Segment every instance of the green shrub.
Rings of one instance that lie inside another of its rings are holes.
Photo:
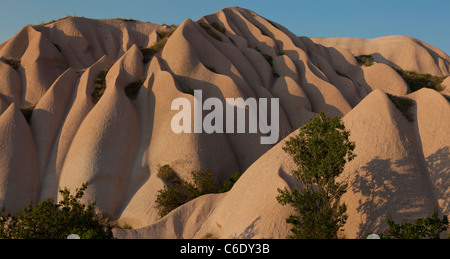
[[[31,121],[32,115],[36,105],[30,105],[32,106],[24,107],[25,108],[20,108],[20,109],[28,124],[31,124]]]
[[[355,57],[357,61],[361,64],[362,64],[367,67],[372,66],[374,64],[374,60],[372,56],[370,55],[360,55]]]
[[[84,183],[81,188],[76,190],[75,196],[70,195],[70,192],[66,189],[59,191],[63,197],[61,201],[57,204],[50,198],[39,203],[34,206],[31,202],[27,207],[13,215],[9,212],[5,213],[5,207],[3,207],[0,213],[0,239],[65,239],[71,234],[77,234],[83,239],[113,239],[112,228],[103,217],[94,211],[95,202],[87,205],[79,203],[88,185]]]
[[[138,96],[140,89],[145,81],[146,78],[142,78],[133,82],[132,82],[126,86],[125,87],[124,89],[127,96],[130,100],[135,100]]]
[[[91,94],[93,103],[96,104],[100,99],[104,93],[104,92],[106,88],[106,76],[109,71],[109,69],[103,69],[98,75],[95,81],[94,88],[93,92]]]
[[[218,184],[214,179],[212,171],[209,169],[206,170],[202,169],[198,170],[200,171],[196,171],[192,172],[192,174],[194,185],[198,191],[198,196],[204,195],[205,194],[214,193],[218,192]]]
[[[171,25],[169,30],[163,30],[157,31],[157,33],[161,40],[163,39],[167,39],[168,38],[174,33],[177,28],[177,26],[175,25]]]
[[[182,181],[177,174],[170,166],[171,165],[164,165],[159,168],[157,176],[167,183],[172,184],[177,184],[182,182]]]
[[[201,22],[199,23],[200,25],[210,36],[219,41],[222,41],[222,38],[212,29],[211,28],[209,24],[205,22]]]
[[[219,192],[222,193],[230,191],[234,185],[242,175],[242,173],[236,172],[231,175],[230,179],[224,182],[222,188]]]
[[[191,173],[192,177],[192,182],[186,182],[180,179],[174,170],[168,165],[163,165],[158,172],[158,176],[167,183],[164,189],[158,191],[156,202],[160,217],[163,217],[176,208],[202,195],[213,193],[225,192],[229,191],[242,174],[238,173],[234,173],[231,177],[229,181],[224,182],[220,190],[219,189],[219,184],[214,180],[212,171],[208,169],[206,170],[202,169]]]
[[[433,89],[437,91],[443,91],[444,87],[442,86],[442,82],[445,80],[446,76],[442,77],[419,73],[412,71],[406,71],[401,69],[395,68],[394,68],[405,81],[408,85],[412,93],[424,87]]]
[[[196,198],[198,192],[192,184],[184,182],[167,186],[163,189],[158,191],[157,199],[155,201],[159,210],[158,215],[162,218],[170,212],[180,206]]]
[[[406,117],[409,122],[413,122],[414,121],[414,117],[412,113],[411,112],[410,108],[415,104],[414,101],[408,98],[404,97],[400,97],[389,94],[387,94],[391,101],[392,101],[399,111],[401,111],[404,116]]]
[[[394,222],[391,216],[389,215],[386,220],[388,227],[383,232],[379,233],[380,239],[439,239],[442,232],[446,231],[449,227],[449,223],[448,216],[444,215],[441,220],[438,216],[438,210],[436,209],[430,217],[424,219],[420,218],[412,223],[410,223],[405,220],[398,224]]]
[[[141,52],[143,55],[143,61],[146,65],[153,57],[153,56],[157,54],[157,53],[161,53],[164,48],[167,41],[177,28],[178,27],[174,26],[169,30],[165,31],[157,31],[158,37],[159,35],[160,40],[150,47],[146,48],[142,47],[140,48]]]
[[[9,58],[5,58],[4,61],[6,64],[10,65],[13,69],[17,71],[19,69],[20,65],[20,60],[16,59]]]
[[[193,183],[186,182],[181,180],[180,181],[176,181],[168,185],[166,185],[164,189],[158,191],[156,202],[159,210],[159,216],[163,217],[169,213],[169,212],[178,207],[200,196],[208,193],[212,193],[216,191],[217,185],[213,178],[213,173],[209,170],[200,169],[202,170],[192,172]],[[163,170],[171,171],[167,167]],[[168,172],[169,175],[173,174],[172,172]]]
[[[143,56],[143,63],[146,64],[151,60],[156,53],[159,53],[153,48],[152,48],[153,46],[149,48],[140,47],[140,50]]]

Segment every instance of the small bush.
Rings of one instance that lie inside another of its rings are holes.
[[[157,176],[167,183],[172,184],[178,184],[182,182],[182,181],[177,174],[170,166],[171,165],[164,165],[159,168]]]
[[[170,29],[168,30],[161,31],[157,31],[157,33],[161,40],[163,39],[167,39],[168,38],[174,33],[177,28],[177,26],[175,25],[171,25]]]
[[[155,55],[158,53],[161,53],[164,48],[167,41],[177,28],[177,26],[173,25],[172,25],[170,30],[162,31],[157,31],[158,37],[159,35],[160,40],[158,41],[152,46],[148,48],[141,47],[140,50],[144,57],[143,60],[144,64],[147,64],[153,57]]]
[[[159,216],[163,217],[176,208],[202,195],[211,193],[228,192],[241,175],[240,173],[234,173],[231,177],[229,181],[224,182],[220,190],[219,189],[219,184],[214,180],[212,171],[208,169],[207,170],[201,169],[202,170],[192,172],[192,183],[181,180],[173,169],[169,165],[165,165],[159,168],[158,175],[159,177],[168,183],[164,189],[158,191],[156,202],[159,210]]]
[[[196,172],[192,172],[193,183],[186,182],[182,181],[178,182],[168,185],[163,189],[158,191],[156,202],[159,210],[159,216],[163,217],[171,211],[184,204],[200,196],[205,194],[214,192],[217,186],[213,178],[213,173],[209,170],[202,170]]]
[[[25,108],[20,108],[21,111],[26,120],[29,125],[31,124],[31,120],[33,112],[35,108],[35,105],[31,105],[33,106],[23,107]]]
[[[151,47],[149,48],[140,47],[140,50],[143,56],[143,63],[146,64],[150,62],[150,61],[156,53],[159,53],[156,50]]]
[[[211,28],[208,23],[204,22],[202,22],[198,24],[200,24],[200,25],[210,36],[219,41],[222,41],[222,38],[213,30]]]
[[[214,180],[212,171],[209,169],[206,170],[202,169],[201,170],[192,172],[193,181],[195,186],[198,191],[198,196],[199,196],[210,193],[214,193],[218,192],[218,183]]]
[[[397,108],[397,109],[401,111],[404,116],[406,117],[409,122],[413,122],[414,121],[414,117],[410,110],[410,108],[414,105],[414,101],[408,98],[404,97],[399,97],[389,94],[387,94],[390,99],[394,104]]]
[[[145,78],[142,78],[138,80],[133,82],[132,82],[126,86],[125,87],[124,89],[127,96],[130,100],[135,100],[138,96],[140,89],[145,81]]]
[[[399,224],[395,223],[391,216],[389,215],[386,221],[388,226],[389,227],[379,234],[381,239],[439,239],[442,232],[443,232],[450,228],[449,223],[448,216],[444,215],[441,220],[438,216],[438,210],[436,209],[430,217],[424,219],[420,218],[412,223],[410,223],[405,220]]]
[[[9,58],[5,58],[4,61],[6,64],[10,65],[13,69],[17,71],[19,69],[20,65],[20,60],[16,59]]]
[[[113,239],[112,227],[103,217],[94,211],[95,202],[87,205],[79,203],[88,185],[84,183],[81,188],[77,190],[75,196],[70,195],[70,192],[66,189],[59,191],[63,198],[58,204],[55,204],[52,199],[47,199],[39,203],[35,207],[31,202],[27,207],[13,215],[9,212],[5,214],[5,207],[0,212],[0,239],[65,239],[71,234],[77,234],[83,239]]]
[[[406,71],[401,69],[395,68],[395,69],[399,74],[406,82],[409,86],[412,93],[424,87],[433,89],[437,91],[443,91],[444,87],[442,86],[442,82],[445,80],[446,76],[443,77],[435,76],[428,74],[423,74],[412,71]]]
[[[242,173],[238,172],[236,172],[231,175],[230,179],[224,182],[222,188],[219,192],[222,193],[230,191],[234,185],[242,175]]]
[[[367,67],[369,67],[373,65],[374,64],[374,60],[372,56],[370,55],[360,55],[355,57],[357,61],[361,64],[362,64]]]
[[[95,81],[94,89],[91,95],[93,103],[96,104],[100,99],[104,93],[104,92],[106,88],[106,76],[109,71],[109,69],[103,69],[98,75]]]

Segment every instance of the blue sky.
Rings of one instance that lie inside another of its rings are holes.
[[[380,1],[354,0],[215,0],[82,0],[75,1],[59,0],[0,0],[0,43],[10,38],[23,27],[28,24],[33,24],[49,21],[70,15],[101,19],[106,18],[129,18],[156,23],[179,24],[188,17],[195,21],[202,16],[213,13],[225,7],[232,6],[238,6],[252,10],[266,18],[281,24],[299,36],[316,37],[338,36],[349,37],[372,38],[390,35],[405,35],[415,37],[441,49],[450,55],[450,1],[446,0],[384,0]]]

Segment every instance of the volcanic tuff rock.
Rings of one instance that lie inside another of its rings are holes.
[[[390,214],[397,220],[428,216],[436,206],[442,213],[449,214],[450,187],[450,106],[448,100],[448,88],[441,92],[426,88],[412,93],[407,84],[392,67],[440,76],[449,76],[450,59],[445,53],[417,39],[401,36],[392,36],[369,40],[349,38],[314,38],[298,37],[282,26],[245,9],[235,7],[224,9],[195,21],[188,19],[175,29],[168,39],[162,36],[172,31],[172,27],[121,19],[101,20],[71,17],[41,26],[27,26],[0,46],[0,199],[8,210],[15,211],[29,202],[58,197],[58,188],[66,187],[73,191],[88,181],[85,201],[96,200],[98,209],[122,225],[129,225],[135,229],[115,229],[115,236],[121,238],[201,238],[208,234],[218,238],[284,238],[290,231],[285,219],[292,212],[291,208],[281,206],[276,200],[277,188],[293,187],[297,184],[290,175],[294,167],[290,157],[282,150],[284,139],[322,110],[328,116],[340,116],[351,133],[351,140],[355,142],[357,158],[347,165],[342,177],[350,181],[351,187],[344,197],[348,207],[349,218],[343,233],[347,238],[364,237],[367,233],[383,230],[385,215]],[[279,98],[280,142],[273,145],[260,145],[261,133],[176,134],[171,131],[171,119],[178,111],[171,111],[172,100],[181,96],[194,103],[193,90],[202,90],[203,98]],[[154,203],[158,192],[165,184],[157,175],[159,167],[168,163],[184,180],[189,180],[191,171],[209,167],[220,182],[226,180],[236,171],[245,173],[228,193],[205,195],[185,204],[160,219]],[[392,100],[394,95],[413,101],[409,111],[413,119],[409,121]],[[376,64],[369,67],[362,66],[354,57],[359,55],[372,55]],[[99,75],[106,73],[103,94],[96,104],[91,94],[103,83]],[[143,82],[137,96],[131,97],[126,89],[135,82]],[[32,113],[28,123],[19,109]],[[147,62],[144,57],[149,50],[154,51]],[[448,78],[441,85],[450,85]]]

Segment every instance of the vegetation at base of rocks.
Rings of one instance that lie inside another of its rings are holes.
[[[213,175],[210,169],[201,169],[198,171],[191,172],[192,182],[183,181],[169,165],[164,165],[159,168],[158,172],[158,176],[164,181],[166,185],[164,189],[158,191],[157,199],[155,201],[159,210],[159,216],[162,218],[170,212],[180,206],[204,194],[224,192],[229,191],[237,180],[238,180],[241,174],[235,173],[232,175],[229,181],[224,182],[222,188],[220,189],[220,184],[214,180]]]
[[[145,81],[146,78],[144,77],[140,79],[130,83],[126,86],[125,87],[124,89],[127,96],[131,101],[136,99],[142,86]]]
[[[208,170],[201,169],[201,170],[192,172],[193,183],[180,180],[176,180],[167,184],[164,189],[158,191],[156,202],[159,210],[159,215],[161,218],[168,214],[169,212],[182,205],[202,195],[209,193],[213,193],[217,187],[217,185],[214,180],[212,172],[208,169]],[[166,172],[170,169],[166,168],[164,169]],[[174,179],[173,175],[169,178]],[[174,173],[170,172],[169,175]]]
[[[144,58],[143,59],[144,64],[147,64],[153,57],[155,55],[158,53],[161,53],[164,48],[167,41],[177,28],[177,26],[172,25],[169,30],[162,31],[157,31],[157,33],[160,39],[153,45],[152,46],[147,48],[141,47],[140,48],[142,54]]]
[[[349,134],[339,117],[327,118],[322,111],[308,123],[301,127],[299,133],[285,142],[283,150],[291,155],[297,167],[292,173],[293,177],[301,184],[301,188],[278,190],[279,194],[276,198],[281,205],[291,205],[295,210],[297,214],[292,214],[286,219],[287,223],[292,225],[291,233],[287,238],[300,239],[333,239],[338,238],[338,231],[345,223],[347,219],[345,203],[341,203],[341,197],[347,190],[348,184],[344,181],[340,182],[336,180],[343,172],[345,164],[355,158],[353,152],[355,144],[349,141]]]
[[[105,69],[100,72],[96,78],[93,92],[91,93],[93,104],[97,104],[100,99],[103,95],[106,89],[106,78],[107,74],[109,71],[109,69]],[[132,82],[125,86],[124,91],[125,89],[125,93],[130,100],[135,100],[137,97],[139,93],[140,89],[145,81],[145,78],[141,78],[137,80]]]
[[[170,165],[166,165],[168,164],[161,166],[158,171],[157,176],[165,182],[171,184],[177,184],[182,183],[182,180],[181,179],[175,171],[175,170],[170,167]]]
[[[62,196],[61,201],[56,205],[51,197],[35,205],[31,202],[27,207],[13,215],[9,212],[5,213],[5,206],[0,212],[0,239],[65,239],[71,234],[77,234],[83,239],[113,239],[112,226],[102,216],[94,211],[95,202],[86,205],[81,203],[80,200],[82,198],[87,187],[87,184],[83,184],[81,188],[77,189],[74,196],[66,189],[59,191]]]
[[[410,71],[406,71],[398,68],[394,68],[397,72],[405,81],[408,85],[412,93],[425,87],[433,89],[440,92],[444,90],[444,88],[441,83],[445,80],[446,76],[440,77],[442,76],[434,76],[430,74],[416,73],[418,72]]]
[[[92,93],[91,94],[93,103],[96,104],[100,99],[104,93],[104,92],[106,88],[106,76],[109,71],[109,69],[103,69],[98,75],[95,81],[94,89]]]
[[[19,69],[20,65],[20,60],[11,58],[5,58],[4,61],[6,64],[10,65],[13,69],[17,71]]]
[[[414,121],[414,117],[410,109],[415,103],[414,101],[408,98],[404,97],[400,97],[392,95],[388,93],[387,94],[388,96],[395,106],[396,106],[398,110],[402,112],[402,113],[410,123]]]
[[[426,218],[420,218],[411,223],[404,220],[400,223],[395,223],[390,215],[387,217],[386,222],[388,226],[383,232],[379,233],[380,239],[439,239],[442,232],[446,231],[450,228],[448,216],[444,214],[441,220],[438,215],[438,210],[436,209],[432,214],[432,215]]]
[[[221,35],[220,37],[211,27],[208,23],[204,22],[200,22],[199,24],[210,36],[219,41],[222,41]]]
[[[36,106],[37,105],[32,105],[27,107],[21,108],[20,109],[21,111],[26,120],[29,125],[31,124],[31,120],[33,112]]]
[[[355,57],[358,62],[363,65],[367,67],[369,67],[373,65],[374,64],[374,60],[372,56],[370,55],[360,55]]]
[[[178,27],[179,26],[174,25],[170,25],[169,27],[168,25],[168,30],[161,30],[157,31],[157,33],[160,39],[166,39],[170,37],[175,31]]]
[[[242,173],[238,172],[236,172],[231,175],[229,180],[225,181],[222,185],[222,189],[219,190],[220,193],[222,193],[230,191],[234,185],[242,175]]]

